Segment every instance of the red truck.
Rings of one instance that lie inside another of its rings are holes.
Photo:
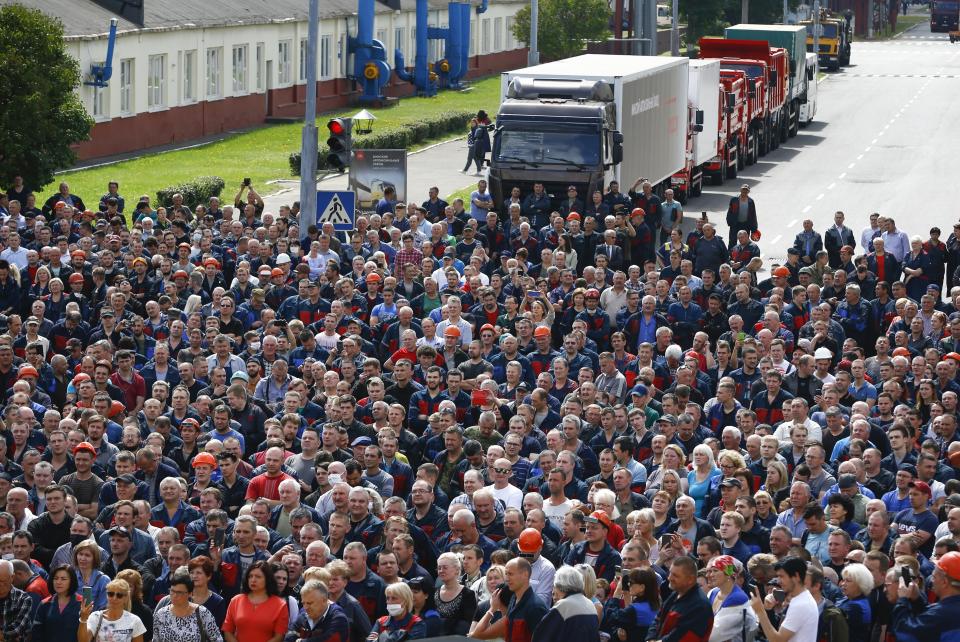
[[[769,46],[763,41],[742,40],[704,37],[699,40],[701,58],[720,58],[722,71],[740,71],[746,76],[748,92],[748,110],[751,114],[749,131],[757,142],[749,145],[744,158],[754,160],[779,146],[780,136],[787,113],[785,107],[789,82],[789,71],[786,50]],[[756,152],[749,148],[756,146]]]
[[[710,175],[715,183],[722,183],[725,178],[735,178],[738,170],[756,162],[755,147],[755,139],[749,126],[749,108],[746,76],[742,71],[720,71],[721,110],[718,136],[717,155],[704,165],[704,172]]]

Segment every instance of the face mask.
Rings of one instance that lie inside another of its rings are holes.
[[[80,534],[70,534],[69,540],[72,546],[75,546],[80,543],[88,539],[88,537]]]
[[[261,344],[260,342],[251,342],[249,345],[250,349],[254,352],[256,352],[260,350]]]
[[[9,561],[14,559],[14,555],[12,553],[2,554],[2,559],[5,560]]]
[[[389,615],[394,617],[398,617],[403,611],[403,606],[399,604],[387,604],[387,610]]]

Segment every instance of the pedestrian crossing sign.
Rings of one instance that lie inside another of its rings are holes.
[[[354,229],[355,211],[355,194],[351,191],[317,191],[317,226],[319,227],[328,222],[332,223],[336,231],[350,231]]]

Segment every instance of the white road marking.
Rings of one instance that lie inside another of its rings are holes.
[[[782,237],[782,235],[779,235],[772,239],[771,243],[775,245]]]
[[[871,146],[867,146],[864,151],[865,153],[870,151],[872,148]]]
[[[836,185],[836,183],[834,182],[827,187],[827,190],[832,190]]]
[[[788,222],[788,227],[791,227],[795,225],[797,221],[794,219],[795,220],[791,220],[789,224]],[[803,212],[805,213],[807,211],[806,208]],[[809,205],[808,208],[809,210]]]
[[[846,172],[843,172],[838,176],[838,180],[842,180],[846,175]]]
[[[859,156],[858,154],[857,160],[861,160],[863,158],[864,154],[860,154]],[[852,169],[852,165],[851,163],[851,167]]]
[[[802,211],[802,213],[806,213],[812,209],[812,207],[811,205],[807,205]],[[790,225],[792,227],[795,223],[797,221],[792,221]]]
[[[822,200],[825,195],[824,193],[820,193],[816,198],[817,201]]]
[[[879,139],[875,138],[871,141],[871,145],[876,144],[878,140]],[[879,133],[878,136],[880,135]]]

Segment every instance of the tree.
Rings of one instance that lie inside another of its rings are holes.
[[[70,145],[87,139],[93,123],[75,92],[81,81],[80,64],[65,51],[63,23],[36,10],[13,4],[0,7],[0,91],[5,98],[0,104],[0,127],[4,140],[0,148],[0,185],[9,186],[15,175],[21,175],[29,188],[36,190],[53,181],[54,171],[71,165],[77,159]]]
[[[725,0],[681,0],[679,4],[681,19],[686,22],[687,28],[686,42],[693,47],[704,36],[723,36],[723,29],[727,24],[724,19]]]
[[[611,34],[610,28],[611,12],[607,0],[539,0],[538,31],[538,48],[544,57],[552,59],[561,59],[582,53],[586,41],[604,39]],[[516,39],[529,45],[530,33],[530,5],[524,7],[516,14],[513,27],[513,33]]]

